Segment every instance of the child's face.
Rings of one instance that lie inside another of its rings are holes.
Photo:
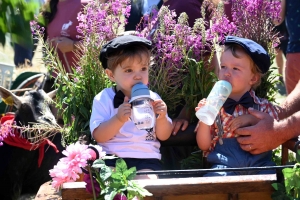
[[[248,55],[239,50],[235,51],[239,58],[236,58],[232,53],[230,49],[226,49],[222,54],[220,59],[220,63],[219,80],[225,80],[231,83],[232,87],[232,91],[229,97],[236,100],[239,100],[242,95],[246,92],[250,90],[252,85],[257,82],[259,77],[257,73],[256,76],[251,70],[251,58],[247,56]]]
[[[140,82],[144,84],[148,84],[149,66],[149,62],[150,60],[148,55],[146,54],[140,54],[142,55],[137,55],[133,57],[130,57],[126,59],[115,68],[115,69],[113,73],[110,69],[106,69],[106,72],[111,81],[115,82],[117,85],[117,90],[121,90],[124,94],[126,96],[131,97],[131,90],[134,85]]]

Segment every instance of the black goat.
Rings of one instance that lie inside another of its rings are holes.
[[[3,146],[0,146],[0,199],[7,200],[14,200],[19,198],[21,194],[36,194],[42,184],[50,180],[49,170],[53,168],[54,166],[62,156],[62,152],[64,148],[61,143],[61,134],[59,133],[53,136],[46,141],[44,141],[45,145],[41,145],[37,148],[26,149],[19,146],[11,143],[8,139],[10,137],[4,139]],[[13,104],[17,110],[14,115],[14,120],[17,126],[30,126],[34,123],[53,125],[56,124],[55,118],[51,112],[50,105],[55,94],[55,92],[51,92],[47,94],[42,90],[34,90],[26,92],[22,97],[16,96],[10,91],[0,86],[0,95],[6,103],[13,103]],[[15,136],[12,140],[20,138],[24,140],[19,134],[15,132]],[[50,146],[51,142],[56,146]],[[41,159],[41,155],[44,155],[42,161]],[[7,126],[2,125],[2,129]]]

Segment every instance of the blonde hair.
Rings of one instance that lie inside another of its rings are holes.
[[[251,87],[254,91],[261,83],[261,80],[264,75],[257,65],[254,62],[248,53],[249,52],[246,52],[244,48],[237,44],[227,44],[229,45],[225,45],[225,46],[222,53],[228,50],[230,50],[233,56],[237,58],[240,58],[240,56],[238,56],[237,51],[243,52],[249,59],[250,61],[251,72],[255,75],[259,75],[258,81],[251,86]]]

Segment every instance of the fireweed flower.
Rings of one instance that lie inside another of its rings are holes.
[[[77,18],[79,22],[79,26],[77,28],[78,33],[84,35],[84,38],[88,38],[93,39],[93,42],[98,42],[94,45],[99,45],[103,41],[108,41],[112,39],[117,35],[119,27],[122,27],[123,23],[127,23],[127,19],[124,16],[128,18],[130,11],[130,0],[109,0],[105,3],[101,3],[98,1],[91,1],[87,6],[84,11],[79,13]]]
[[[232,3],[232,14],[233,22],[237,28],[236,36],[248,38],[253,40],[257,42],[262,45],[266,49],[267,49],[269,53],[274,54],[274,48],[272,48],[275,44],[279,42],[278,33],[275,33],[273,29],[274,27],[273,21],[277,21],[280,19],[281,1],[279,0],[268,1],[262,0],[255,0],[251,1],[247,0],[233,0]]]
[[[189,59],[194,59],[198,62],[204,63],[205,56],[209,56],[215,49],[214,44],[223,39],[227,34],[233,34],[236,27],[228,22],[228,19],[224,16],[220,14],[214,14],[211,20],[216,22],[213,27],[205,21],[205,11],[203,14],[204,17],[197,19],[193,27],[189,27],[188,22],[188,17],[186,13],[182,13],[177,18],[175,11],[169,10],[168,7],[162,6],[156,16],[153,16],[152,21],[148,21],[144,29],[138,29],[140,35],[151,40],[153,45],[153,51],[152,49],[154,65],[150,70],[149,87],[161,95],[164,100],[169,106],[171,112],[179,105],[182,98],[184,99],[187,95],[183,93],[182,88],[193,87],[188,80],[190,80],[190,74],[199,74],[200,70],[189,67]],[[230,29],[226,28],[229,23],[231,25]],[[192,94],[195,99],[200,97]],[[209,4],[202,3],[204,6]],[[194,105],[191,101],[189,104]],[[195,87],[193,91],[197,90]]]

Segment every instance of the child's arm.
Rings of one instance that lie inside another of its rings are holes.
[[[209,150],[209,148],[211,144],[211,135],[210,131],[211,127],[200,121],[199,121],[197,126],[195,130],[197,131],[196,139],[197,141],[198,146],[201,150],[205,151]],[[196,112],[202,107],[205,105],[206,101],[206,99],[202,99],[198,104],[198,105],[195,109]]]
[[[127,122],[131,114],[131,105],[132,104],[128,103],[128,97],[125,97],[124,99],[124,103],[120,105],[118,109],[118,113],[113,117],[109,120],[100,124],[93,132],[93,137],[97,142],[101,142],[102,143],[107,141],[114,137],[119,131],[124,124],[126,122]]]
[[[155,129],[157,138],[162,141],[167,140],[170,136],[173,128],[172,124],[173,123],[169,121],[167,115],[167,107],[164,101],[160,99],[159,100],[155,100],[153,103],[154,112],[159,115],[156,121],[156,124]]]

